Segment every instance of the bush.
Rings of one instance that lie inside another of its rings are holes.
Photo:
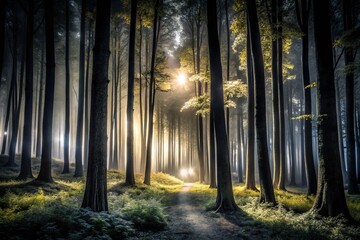
[[[21,238],[32,239],[55,239],[59,238],[74,239],[84,239],[88,238],[95,239],[121,239],[133,234],[134,230],[131,223],[121,218],[120,215],[114,215],[104,212],[98,213],[90,211],[86,209],[80,209],[71,207],[67,207],[59,204],[53,204],[53,205],[40,208],[35,208],[13,221],[3,221],[0,227],[0,234],[3,236],[7,236],[7,239],[17,239]],[[31,230],[31,234],[29,234],[29,230]]]
[[[124,218],[125,219],[133,222],[135,227],[139,229],[157,230],[161,230],[167,226],[167,217],[164,212],[160,202],[154,199],[146,200],[141,199],[136,201],[132,200],[126,203],[124,207],[121,209],[121,213]]]

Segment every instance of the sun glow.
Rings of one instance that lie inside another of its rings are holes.
[[[180,73],[177,78],[177,80],[180,85],[184,85],[186,81],[186,75],[184,73]]]

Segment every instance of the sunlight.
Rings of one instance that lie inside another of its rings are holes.
[[[181,177],[187,177],[188,173],[188,170],[186,169],[181,169],[180,172]]]
[[[186,82],[186,75],[184,73],[180,73],[177,78],[177,80],[180,85],[184,85]]]

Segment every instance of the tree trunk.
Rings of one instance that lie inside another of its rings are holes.
[[[41,165],[39,174],[36,180],[47,182],[52,182],[51,168],[52,158],[52,149],[53,141],[52,137],[53,115],[54,95],[55,81],[55,57],[54,34],[54,0],[45,0],[45,31],[46,53],[46,79],[44,108],[43,125],[43,137],[41,161]]]
[[[89,25],[88,41],[87,54],[87,60],[85,84],[85,105],[84,116],[85,114],[84,123],[84,168],[87,169],[88,158],[89,144],[89,86],[90,82],[89,78],[90,58],[92,45],[93,37],[93,22],[94,21],[90,20]]]
[[[210,108],[210,122],[209,126],[210,136],[210,159],[210,188],[215,188],[217,187],[216,182],[216,157],[215,140],[215,136],[214,121],[213,110],[212,112]]]
[[[70,51],[70,24],[69,1],[66,1],[65,6],[66,10],[66,20],[65,47],[65,82],[66,80],[65,89],[65,123],[64,144],[64,168],[62,173],[65,174],[70,172],[69,165],[69,149],[70,127],[70,66],[69,62],[70,54],[69,49]]]
[[[218,184],[216,206],[216,211],[233,211],[238,209],[233,196],[232,184],[230,167],[229,156],[229,149],[228,140],[226,132],[226,128],[224,110],[224,103],[223,86],[222,73],[220,49],[217,28],[217,18],[215,18],[216,14],[216,0],[207,0],[207,15],[208,37],[210,64],[211,86],[211,102],[210,107],[213,112],[214,117],[213,122],[215,130],[217,159],[217,180]]]
[[[345,84],[346,88],[346,127],[346,139],[347,153],[348,179],[348,194],[360,194],[359,189],[357,184],[356,173],[356,164],[355,141],[355,104],[355,90],[354,71],[346,71],[346,80]],[[344,31],[348,31],[354,28],[354,16],[353,11],[354,7],[351,0],[343,1]],[[353,50],[350,46],[345,49],[345,67],[350,66],[354,64],[354,57]]]
[[[127,156],[126,175],[126,179],[125,183],[130,186],[135,185],[134,166],[134,138],[133,140],[134,131],[133,127],[134,123],[133,117],[134,99],[134,82],[135,60],[134,62],[135,54],[135,44],[136,26],[137,4],[137,0],[133,0],[131,3],[131,17],[130,22],[129,45],[129,52],[128,75],[128,81],[127,116],[127,137],[126,148]]]
[[[255,88],[255,113],[256,135],[258,158],[258,164],[260,184],[260,202],[266,202],[276,204],[271,177],[269,162],[267,139],[266,112],[265,85],[264,64],[261,47],[260,34],[256,6],[256,2],[251,0],[247,0],[247,5],[250,35],[252,55],[252,61],[254,70]]]
[[[255,183],[255,112],[254,114],[255,109],[255,105],[254,78],[253,74],[254,72],[253,66],[251,58],[251,54],[250,33],[249,24],[247,21],[247,67],[248,101],[248,133],[247,135],[248,139],[246,155],[247,155],[246,160],[246,169],[245,188],[251,190],[257,190]]]
[[[25,110],[23,132],[23,142],[22,147],[21,166],[20,173],[17,179],[22,179],[33,178],[31,166],[31,154],[32,132],[32,119],[33,97],[33,38],[34,16],[34,0],[28,0],[27,24],[26,45],[26,74],[25,97]]]
[[[302,72],[303,84],[305,99],[305,115],[309,115],[312,116],[311,103],[311,90],[304,88],[310,84],[309,59],[309,33],[308,29],[309,9],[310,8],[308,0],[296,0],[296,10],[298,19],[298,23],[304,35],[302,37],[302,55],[301,59],[302,63]],[[312,122],[309,120],[305,120],[305,130],[304,134],[305,142],[305,160],[307,180],[307,194],[310,195],[316,194],[317,188],[316,180],[316,176],[313,153],[312,140]]]
[[[243,153],[242,144],[242,137],[241,137],[243,133],[242,128],[243,123],[242,114],[243,116],[242,109],[242,103],[240,98],[237,103],[238,114],[237,115],[237,147],[238,145],[237,154],[237,160],[238,170],[237,168],[238,176],[238,182],[241,183],[243,182],[243,176],[242,171],[243,173],[242,158],[242,151]]]
[[[45,49],[44,44],[42,44],[41,51],[40,69],[40,73],[39,86],[40,84],[39,91],[38,109],[37,128],[36,126],[37,130],[36,151],[36,157],[39,158],[41,157],[42,143],[42,126],[41,126],[43,118],[43,99],[43,89],[45,84],[44,81],[44,67]]]
[[[339,149],[333,146],[338,146],[336,110],[335,87],[334,78],[331,33],[330,16],[329,12],[330,6],[329,0],[318,0],[313,2],[315,43],[317,70],[317,91],[318,100],[317,103],[318,115],[321,121],[318,125],[318,140],[319,156],[318,179],[318,189],[315,201],[311,211],[322,216],[329,216],[333,217],[342,214],[346,218],[351,218],[346,203],[342,178]]]
[[[277,0],[277,5],[278,11],[277,16],[278,32],[279,36],[277,40],[277,46],[278,56],[277,60],[278,82],[279,91],[278,92],[279,114],[279,120],[280,146],[279,151],[280,149],[279,162],[279,177],[278,182],[277,189],[281,190],[285,190],[286,162],[286,153],[285,149],[286,145],[285,136],[285,116],[284,105],[283,82],[283,57],[282,28],[281,24],[283,20],[282,13],[283,9],[283,0]]]
[[[20,84],[19,89],[17,88],[18,62],[18,57],[14,55],[14,54],[18,55],[17,27],[13,28],[14,39],[13,54],[13,60],[12,79],[10,80],[14,82],[14,87],[12,96],[13,98],[12,128],[10,141],[9,152],[9,157],[8,162],[4,165],[8,167],[14,167],[18,165],[15,162],[16,147],[18,140],[18,135],[20,116],[21,105],[22,101],[23,85],[23,77],[25,58],[25,53],[23,52],[22,56],[20,74]],[[19,92],[19,96],[17,96],[17,89]],[[15,26],[17,26],[17,22],[16,20]]]
[[[273,144],[273,161],[274,165],[273,180],[273,184],[276,188],[279,184],[280,166],[280,127],[279,125],[280,121],[279,116],[280,118],[279,109],[279,84],[278,67],[277,69],[278,63],[278,48],[277,39],[273,39],[272,44],[272,72],[271,70],[272,78],[272,102],[273,110],[272,114],[273,132],[273,136],[272,140]],[[277,17],[278,15],[277,0],[272,0],[271,25],[272,23],[272,33],[275,37],[277,34],[277,21],[278,21]]]
[[[110,20],[111,0],[105,0],[101,1],[97,1],[97,5],[95,39],[93,62],[93,69],[91,93],[91,106],[90,127],[89,150],[89,159],[88,163],[86,185],[84,197],[81,208],[89,208],[94,211],[99,212],[108,210],[107,193],[107,177],[106,171],[107,149],[107,110],[108,78],[109,55],[110,55],[109,47],[110,29]]]
[[[82,155],[83,147],[83,128],[84,106],[84,77],[85,55],[85,24],[87,8],[87,0],[83,0],[81,1],[80,36],[80,42],[79,65],[79,78],[78,101],[78,116],[77,120],[76,139],[75,162],[75,177],[83,177],[83,165],[82,163],[83,159]]]
[[[151,171],[152,158],[153,132],[153,116],[154,114],[156,86],[155,79],[155,66],[157,46],[158,40],[159,29],[159,24],[158,9],[160,5],[160,0],[157,0],[155,4],[155,10],[153,22],[153,40],[150,71],[149,102],[148,100],[149,106],[149,117],[148,126],[147,145],[146,160],[145,167],[145,171],[144,184],[150,185]]]

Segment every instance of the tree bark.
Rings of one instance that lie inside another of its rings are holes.
[[[157,0],[155,4],[155,10],[153,24],[153,40],[151,60],[150,73],[149,99],[148,103],[149,103],[149,115],[147,142],[146,162],[145,167],[145,171],[144,184],[150,185],[152,157],[153,133],[153,119],[155,103],[156,84],[155,81],[155,65],[157,48],[159,29],[159,18],[158,13],[159,15],[158,9],[160,5],[160,0]]]
[[[136,26],[137,4],[137,0],[131,0],[131,17],[130,22],[129,45],[129,52],[128,75],[128,81],[127,116],[127,139],[126,146],[127,154],[126,177],[125,183],[130,186],[135,185],[134,166],[134,138],[133,140],[134,131],[133,126],[134,122],[133,118],[134,104],[134,86],[135,56],[135,44]]]
[[[34,16],[34,0],[29,0],[28,3],[27,22],[26,45],[26,74],[25,97],[25,110],[23,132],[23,140],[22,149],[21,164],[20,173],[17,179],[22,179],[33,178],[31,166],[31,161],[32,125],[33,94],[33,38]]]
[[[69,1],[65,1],[66,21],[65,26],[66,24],[65,43],[65,83],[66,81],[65,88],[65,123],[64,144],[64,168],[62,173],[65,174],[70,172],[69,165],[69,148],[70,126],[70,66],[69,62],[70,54],[69,49],[70,51],[70,20],[69,5]]]
[[[82,0],[81,2],[80,35],[80,42],[79,65],[79,78],[78,101],[78,116],[77,120],[76,139],[75,162],[75,172],[74,177],[83,177],[83,153],[82,155],[83,147],[83,132],[84,102],[84,77],[85,55],[85,22],[86,16],[87,0]]]
[[[346,204],[341,169],[339,149],[333,146],[338,146],[336,110],[335,87],[333,65],[333,59],[331,33],[330,16],[329,10],[330,6],[329,0],[317,0],[313,2],[315,43],[317,70],[317,93],[318,99],[317,103],[318,115],[320,118],[320,122],[318,125],[318,142],[319,156],[318,179],[318,189],[315,201],[311,211],[322,216],[329,216],[334,217],[343,214],[344,217],[349,219],[351,218]]]
[[[250,35],[252,55],[252,60],[254,72],[255,86],[255,113],[256,135],[258,158],[258,164],[260,183],[260,202],[264,202],[276,204],[271,177],[269,162],[267,139],[266,112],[265,85],[264,64],[261,47],[260,34],[257,13],[256,6],[256,2],[251,0],[247,0],[247,5]]]
[[[346,127],[347,153],[348,179],[348,194],[360,194],[359,189],[357,184],[356,173],[356,164],[355,141],[355,92],[355,88],[354,71],[346,71],[346,80],[345,84],[346,92]],[[343,1],[343,5],[344,29],[345,32],[350,30],[354,28],[353,11],[354,7],[351,0]],[[344,59],[345,57],[345,67],[354,64],[354,55],[353,50],[350,46],[345,49]]]
[[[45,0],[45,31],[46,53],[46,75],[45,98],[44,105],[43,128],[43,137],[41,161],[41,165],[39,174],[36,180],[47,182],[52,182],[51,168],[52,160],[52,149],[53,141],[52,137],[53,115],[54,95],[55,81],[55,57],[54,34],[54,0]]]
[[[302,72],[303,84],[305,99],[305,115],[309,115],[312,116],[311,103],[311,90],[304,88],[310,84],[309,59],[309,33],[308,29],[309,9],[309,0],[296,0],[296,9],[297,13],[298,23],[304,35],[302,37]],[[316,194],[317,189],[316,178],[315,166],[314,162],[312,142],[312,122],[309,120],[305,120],[305,130],[304,134],[305,142],[305,160],[307,180],[307,194],[312,195]]]
[[[247,67],[248,101],[247,103],[248,107],[248,133],[247,135],[248,139],[246,155],[246,166],[245,187],[246,189],[258,191],[255,184],[255,111],[255,102],[254,81],[254,77],[253,75],[254,71],[251,56],[250,32],[249,26],[249,22],[247,22]]]
[[[226,125],[225,120],[223,86],[221,61],[220,48],[217,29],[217,18],[215,18],[216,14],[216,0],[207,0],[207,15],[208,37],[210,64],[211,88],[211,102],[210,106],[214,116],[213,122],[215,130],[217,159],[217,180],[218,184],[216,204],[216,211],[233,211],[238,209],[233,196],[232,184],[229,157],[229,149],[228,140],[226,132]]]
[[[95,40],[93,60],[93,69],[91,95],[90,137],[89,138],[89,157],[85,192],[81,208],[89,208],[93,211],[99,212],[104,211],[108,211],[107,192],[107,176],[106,171],[107,149],[107,105],[108,83],[109,83],[108,76],[109,57],[110,53],[109,49],[110,29],[110,20],[111,0],[105,0],[101,1],[97,1]]]

